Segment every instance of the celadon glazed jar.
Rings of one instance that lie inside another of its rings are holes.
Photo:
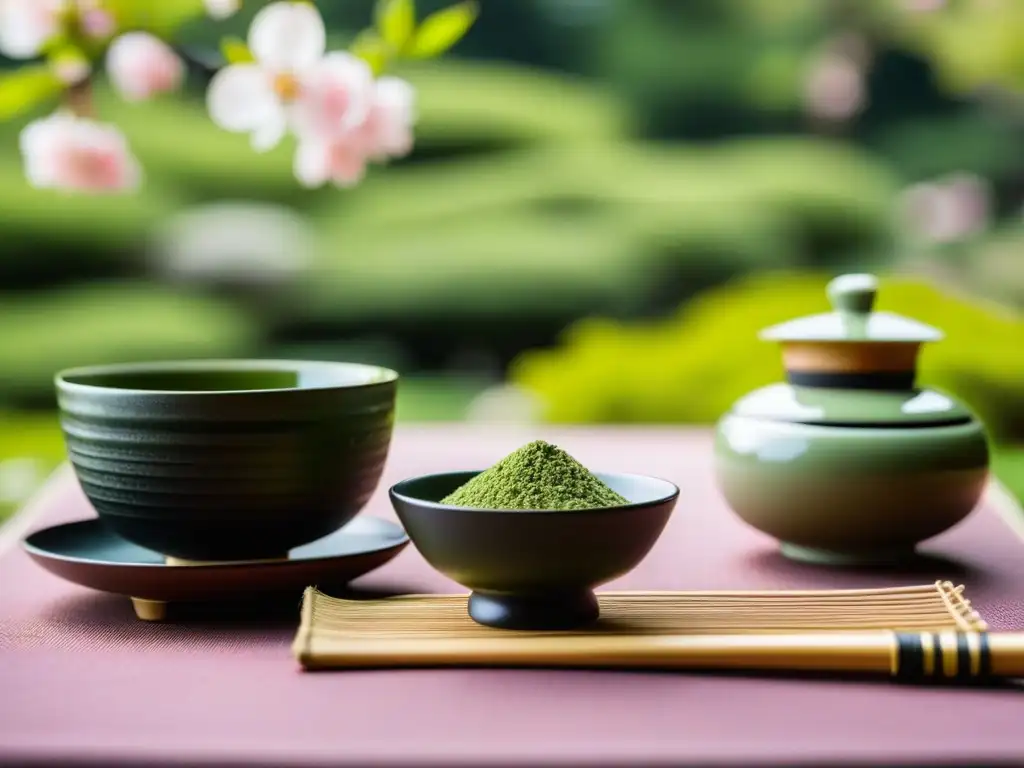
[[[761,338],[780,343],[787,381],[759,389],[740,399],[717,425],[715,453],[717,483],[729,505],[747,524],[780,540],[783,555],[796,560],[826,564],[861,564],[900,561],[912,555],[917,544],[961,522],[978,504],[988,477],[989,451],[984,426],[968,408],[943,392],[915,387],[918,357],[923,344],[943,338],[939,330],[897,315],[873,310],[878,284],[875,276],[852,274],[835,278],[826,290],[834,312],[789,321],[762,331]]]

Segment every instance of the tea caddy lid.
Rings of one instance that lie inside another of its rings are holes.
[[[913,387],[916,376],[918,355],[922,344],[942,339],[941,331],[917,321],[891,313],[873,310],[878,291],[878,278],[868,274],[846,274],[833,279],[825,290],[833,308],[832,312],[788,321],[761,331],[761,338],[780,342],[787,381],[792,385],[841,389],[907,390]]]
[[[762,339],[776,341],[914,343],[933,342],[944,338],[941,331],[912,319],[888,312],[873,311],[878,291],[878,279],[872,274],[847,274],[835,278],[827,286],[826,293],[833,308],[832,312],[794,319],[765,329],[760,334]]]

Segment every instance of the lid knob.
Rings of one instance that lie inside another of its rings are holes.
[[[846,274],[835,278],[827,286],[827,294],[834,310],[841,313],[863,315],[871,313],[877,295],[878,281],[874,275],[868,274]]]

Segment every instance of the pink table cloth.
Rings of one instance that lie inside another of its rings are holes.
[[[0,765],[247,765],[251,766],[446,765],[930,765],[1024,764],[1024,695],[1017,690],[958,690],[904,687],[886,683],[602,671],[434,670],[302,673],[288,650],[297,624],[298,597],[282,616],[226,618],[207,608],[158,625],[137,621],[128,600],[66,584],[34,565],[16,544],[17,535],[49,524],[93,515],[69,472],[62,472],[0,533]],[[594,470],[636,471],[677,481],[682,491],[678,509],[654,551],[641,566],[608,589],[744,589],[860,587],[920,584],[943,578],[967,585],[968,595],[995,629],[1024,628],[1024,540],[997,509],[1012,502],[994,486],[980,509],[959,527],[928,543],[930,558],[899,573],[828,570],[789,563],[778,556],[773,541],[744,526],[728,511],[712,483],[710,434],[676,429],[540,429],[449,427],[398,428],[384,481],[365,513],[392,518],[385,488],[398,479],[427,472],[487,466],[518,446],[538,436],[559,444]],[[366,590],[464,592],[430,569],[411,546],[395,561],[356,583]]]

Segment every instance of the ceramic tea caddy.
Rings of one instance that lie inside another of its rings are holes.
[[[717,424],[715,450],[716,479],[728,505],[749,525],[780,540],[782,553],[791,559],[826,564],[863,564],[898,561],[912,554],[917,544],[961,522],[977,506],[988,477],[989,453],[984,426],[967,407],[943,392],[915,387],[918,357],[924,343],[941,340],[942,332],[911,319],[873,309],[879,283],[873,275],[850,275],[836,277],[826,288],[833,312],[790,321],[764,330],[760,338],[780,343],[787,381],[761,388],[740,399]]]

